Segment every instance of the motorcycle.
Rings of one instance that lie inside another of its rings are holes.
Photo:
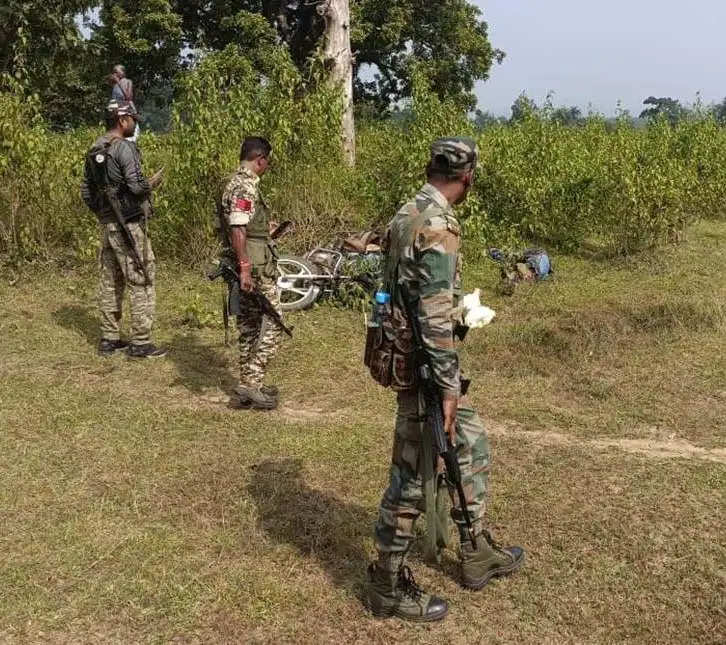
[[[280,256],[277,260],[278,277],[277,288],[282,311],[292,311],[308,309],[321,298],[338,294],[343,286],[352,282],[359,284],[367,292],[372,292],[376,286],[380,276],[381,262],[380,238],[377,233],[370,233],[341,236],[332,245],[315,247],[303,256]]]

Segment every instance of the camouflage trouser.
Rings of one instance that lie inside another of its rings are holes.
[[[242,304],[243,309],[241,315],[237,317],[237,322],[239,334],[239,351],[240,385],[255,388],[259,388],[263,383],[266,368],[269,361],[275,354],[280,344],[283,332],[275,322],[264,316],[259,308],[250,300],[243,299]],[[270,301],[281,315],[280,306],[275,282],[265,281],[257,281],[257,287]]]
[[[390,472],[390,483],[382,498],[375,533],[376,548],[381,553],[406,553],[414,537],[414,524],[424,507],[424,496],[422,482],[423,463],[422,434],[422,425],[419,420],[421,407],[416,390],[399,393],[392,461]],[[476,531],[479,532],[485,513],[488,476],[490,465],[489,445],[485,429],[478,415],[464,396],[460,401],[457,416],[457,451],[468,510]],[[463,516],[460,508],[454,507],[451,514],[456,524],[463,524]]]
[[[122,234],[118,229],[118,224],[101,224],[102,245],[100,255],[101,278],[99,292],[99,302],[101,317],[101,339],[119,340],[123,298],[125,289],[129,288],[131,316],[130,343],[139,345],[150,342],[150,336],[153,323],[155,306],[155,258],[149,239],[140,223],[130,222],[128,226],[151,281],[151,285],[145,285],[145,278],[134,261]]]

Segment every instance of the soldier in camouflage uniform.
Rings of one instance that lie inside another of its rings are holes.
[[[276,266],[269,226],[268,211],[259,189],[260,178],[267,171],[272,148],[266,139],[249,136],[242,144],[239,168],[229,180],[223,193],[220,210],[221,220],[218,224],[221,230],[226,256],[232,259],[238,270],[241,290],[249,292],[255,289],[265,295],[279,313],[281,312],[276,285]],[[236,390],[241,404],[258,409],[274,409],[278,403],[277,387],[264,385],[266,367],[280,345],[282,331],[279,326],[265,316],[252,299],[244,299],[242,315],[238,316],[240,383]]]
[[[493,540],[484,525],[490,455],[486,432],[479,417],[461,391],[461,376],[458,356],[454,346],[452,311],[457,305],[460,292],[460,226],[450,206],[464,201],[472,183],[477,157],[477,148],[473,139],[447,138],[433,142],[427,173],[428,182],[415,197],[401,208],[389,225],[386,233],[384,278],[393,306],[401,312],[406,312],[400,285],[406,286],[418,315],[425,349],[429,356],[434,378],[441,389],[445,427],[457,449],[468,511],[474,525],[477,549],[470,544],[458,496],[451,514],[459,530],[461,545],[462,584],[469,589],[481,589],[493,577],[514,573],[524,562],[524,551],[518,547],[500,547]],[[366,601],[375,616],[395,615],[408,620],[424,622],[442,619],[448,612],[447,602],[425,592],[417,585],[404,561],[414,536],[414,524],[425,502],[422,487],[422,444],[424,404],[417,389],[399,392],[390,480],[380,505],[374,537],[379,559],[369,567]]]
[[[101,321],[101,337],[98,352],[105,357],[127,347],[130,358],[149,358],[165,356],[166,350],[151,344],[151,337],[155,308],[155,258],[147,232],[146,223],[152,191],[161,181],[161,172],[157,173],[147,181],[141,170],[141,157],[136,143],[127,139],[134,132],[138,115],[132,103],[112,100],[107,107],[108,131],[94,143],[89,155],[98,159],[106,157],[105,180],[116,194],[121,211],[120,215],[126,223],[146,273],[138,265],[104,191],[104,186],[99,186],[89,165],[93,160],[87,160],[81,190],[83,200],[99,218],[101,241],[100,263],[101,271],[99,298]],[[130,294],[131,324],[129,343],[120,339],[120,331],[123,297],[127,287]]]

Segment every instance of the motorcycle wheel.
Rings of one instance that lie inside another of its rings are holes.
[[[306,259],[294,256],[282,256],[277,259],[277,268],[279,276],[277,280],[277,288],[281,309],[285,311],[303,310],[311,307],[320,296],[321,288],[310,279],[305,277],[319,274],[319,269],[312,263]]]

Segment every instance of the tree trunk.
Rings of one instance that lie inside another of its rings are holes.
[[[328,0],[324,6],[324,15],[326,24],[325,35],[324,56],[325,64],[329,71],[329,80],[331,84],[341,88],[344,102],[344,108],[341,125],[341,134],[344,157],[349,166],[353,166],[355,162],[355,130],[353,110],[353,59],[350,42],[350,17],[349,0]]]

